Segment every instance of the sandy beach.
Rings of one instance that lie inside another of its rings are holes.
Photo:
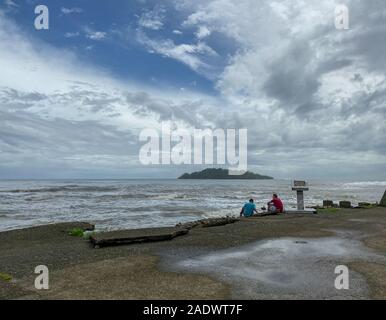
[[[340,209],[336,212],[322,211],[315,215],[286,215],[246,218],[232,224],[207,228],[194,228],[187,234],[169,241],[144,243],[94,249],[89,240],[68,235],[68,231],[75,227],[86,228],[90,226],[86,223],[62,223],[4,232],[0,233],[0,273],[12,276],[9,280],[0,279],[0,299],[7,299],[386,299],[386,207],[376,207],[369,209]],[[334,266],[344,264],[350,269],[350,290],[337,290],[334,286]],[[37,265],[45,265],[49,268],[50,290],[37,290],[34,286],[34,270]]]

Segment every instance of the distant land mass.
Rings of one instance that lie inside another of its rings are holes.
[[[189,173],[185,173],[178,178],[179,179],[241,179],[256,180],[260,180],[273,179],[273,177],[258,174],[248,171],[241,175],[229,175],[229,171],[228,169],[214,168],[210,168],[198,172],[194,172],[190,174]]]

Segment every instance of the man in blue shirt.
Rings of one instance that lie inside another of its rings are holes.
[[[248,203],[245,203],[240,213],[240,216],[250,217],[251,216],[255,213],[254,212],[257,214],[256,206],[253,199],[250,199]]]

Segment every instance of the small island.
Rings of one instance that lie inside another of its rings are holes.
[[[177,179],[235,179],[260,180],[264,180],[273,179],[273,177],[258,174],[248,171],[241,175],[229,175],[229,170],[220,168],[210,168],[198,172],[194,172],[190,174],[186,172]]]

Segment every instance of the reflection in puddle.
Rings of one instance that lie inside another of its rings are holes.
[[[382,258],[364,247],[360,241],[335,237],[317,239],[283,238],[274,240],[260,241],[254,244],[217,252],[180,261],[177,265],[179,269],[208,273],[224,281],[231,283],[235,291],[235,298],[274,298],[278,297],[320,299],[331,298],[357,298],[367,296],[367,286],[363,278],[354,272],[350,272],[350,290],[335,290],[334,282],[337,275],[333,272],[338,264],[344,264],[354,260],[373,260]]]

